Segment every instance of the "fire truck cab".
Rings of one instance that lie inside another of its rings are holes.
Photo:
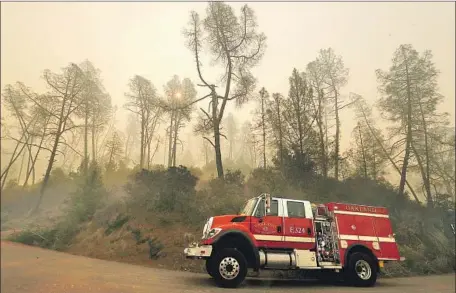
[[[239,215],[231,215],[215,216],[208,219],[203,230],[203,236],[199,243],[192,243],[183,251],[187,258],[205,259],[207,273],[214,278],[219,287],[237,287],[243,282],[249,268],[256,272],[267,269],[280,270],[297,270],[332,271],[341,274],[345,280],[356,286],[372,286],[376,283],[377,275],[384,262],[404,260],[400,257],[386,208],[339,203],[313,204],[307,201],[273,197],[268,194],[263,194],[247,201]]]

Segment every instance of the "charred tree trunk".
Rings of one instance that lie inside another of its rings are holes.
[[[88,112],[88,107],[87,96],[86,99],[85,108],[84,127],[84,154],[83,171],[86,176],[88,169],[88,128],[89,130],[88,121],[89,117]]]
[[[43,180],[40,190],[40,195],[37,202],[36,206],[32,209],[31,214],[37,211],[40,205],[46,189],[49,181],[50,176],[57,153],[59,142],[60,144],[60,139],[65,130],[67,121],[70,111],[73,100],[70,101],[68,111],[65,116],[65,110],[68,99],[70,98],[68,92],[69,88],[69,84],[67,84],[67,89],[62,101],[59,118],[57,129],[50,157],[46,171]],[[73,88],[75,84],[73,80]]]
[[[9,171],[11,167],[17,159],[22,153],[25,147],[25,144],[22,144],[22,146],[18,153],[17,153],[15,157],[15,153],[19,147],[20,143],[18,142],[14,151],[11,159],[8,165],[2,173],[0,177],[2,181],[0,190],[4,190],[3,189],[6,184]]]
[[[148,139],[147,148],[147,169],[150,170],[151,166],[151,139]]]
[[[37,209],[38,208],[40,204],[46,188],[50,177],[50,174],[52,170],[53,164],[55,161],[55,159],[61,134],[59,133],[58,133],[55,138],[52,150],[47,168],[40,191],[40,196],[35,209]]]
[[[145,153],[144,155],[145,147],[144,149],[145,141],[145,119],[144,114],[142,109],[141,122],[141,127],[140,148],[140,168],[141,170],[144,166],[144,159]]]
[[[178,131],[180,122],[180,118],[179,120],[178,117],[175,117],[176,119],[174,127],[173,144],[173,157],[172,166],[174,167],[176,166],[177,148]]]
[[[222,161],[221,151],[220,134],[218,121],[214,127],[214,146],[216,157],[216,162],[218,178],[224,178],[223,164]]]
[[[428,137],[427,124],[424,115],[421,102],[418,104],[420,105],[420,109],[422,116],[423,126],[424,130],[425,148],[426,173],[426,177],[425,184],[427,195],[428,202],[428,206],[432,208],[434,205],[430,187],[430,157],[429,150]]]
[[[25,151],[22,156],[21,163],[20,162],[20,167],[17,179],[17,183],[19,184],[22,174],[25,158],[27,153]]]
[[[336,89],[335,91],[335,113],[336,125],[335,152],[335,156],[334,154],[335,160],[335,179],[338,180],[339,178],[339,163],[340,143],[340,122],[338,104],[338,93]]]
[[[174,117],[174,113],[172,113],[171,118],[170,124],[168,132],[168,167],[171,167],[172,165],[172,159],[173,151],[172,153],[173,137],[173,133]]]
[[[407,119],[406,140],[406,144],[405,151],[402,168],[401,173],[401,177],[399,187],[399,195],[402,196],[404,195],[405,186],[406,182],[407,172],[410,154],[410,149],[412,137],[412,107],[410,83],[410,79],[407,59],[404,55],[405,62],[406,74],[407,99]],[[403,54],[405,55],[404,48],[402,49]]]
[[[144,154],[144,158],[145,162],[144,163],[146,168],[149,169],[150,161],[149,163],[150,155],[150,140],[151,140],[149,132],[150,131],[149,126],[150,128],[150,111],[148,108],[146,111],[146,119],[145,136]]]
[[[304,153],[303,144],[303,133],[302,118],[300,114],[300,109],[299,105],[297,110],[296,110],[298,126],[299,144],[299,149],[301,157],[302,158]]]
[[[373,166],[372,175],[375,180],[378,178],[377,165],[375,149],[373,149]]]
[[[28,183],[29,179],[32,173],[32,184],[36,183],[35,182],[35,165],[40,152],[42,148],[42,145],[44,141],[46,134],[47,127],[45,126],[45,128],[44,127],[43,132],[40,139],[40,144],[38,145],[38,149],[35,154],[35,155],[32,159],[31,166],[27,173],[26,178],[24,183],[24,187],[26,187]],[[51,116],[49,116],[49,117],[47,120],[45,125],[48,125]]]
[[[392,165],[396,170],[400,175],[401,173],[401,172],[399,168],[391,157],[388,153],[386,149],[384,148],[383,144],[380,140],[375,134],[372,128],[369,123],[365,114],[363,110],[363,113],[362,113],[367,126],[368,126],[369,130],[374,138],[381,148],[383,152],[388,159]],[[420,202],[420,201],[417,196],[412,187],[407,180],[405,180],[405,184],[407,184],[407,185],[415,199],[419,204]]]
[[[368,177],[367,164],[366,160],[365,149],[361,132],[361,128],[359,123],[358,125],[358,130],[361,147],[363,163],[363,168],[364,178],[367,179]]]
[[[22,153],[22,152],[28,143],[30,136],[27,136],[28,130],[35,118],[33,118],[33,119],[29,124],[25,126],[20,138],[17,142],[17,143],[13,151],[10,161],[8,165],[5,169],[0,176],[1,183],[0,188],[2,191],[7,181],[8,174],[12,166],[17,159]],[[17,154],[15,153],[18,151],[19,147],[21,144],[23,145],[22,146]],[[26,139],[25,143],[22,143],[22,140],[22,139]]]
[[[212,118],[213,122],[214,142],[214,146],[216,161],[216,163],[218,178],[224,179],[224,174],[222,158],[221,152],[220,129],[220,120],[217,115],[218,99],[214,89],[212,89]]]
[[[27,182],[27,174],[29,173],[29,169],[30,171],[32,167],[33,156],[32,155],[31,148],[29,148],[29,152],[27,157],[27,161],[26,174],[25,172],[26,179],[24,180],[23,187],[26,186]],[[33,142],[33,137],[32,139],[32,144]]]
[[[317,119],[317,124],[319,132],[319,145],[321,161],[321,165],[322,171],[324,178],[327,178],[328,174],[328,167],[327,169],[328,162],[326,150],[325,145],[325,139],[323,127],[323,116],[322,111],[323,113],[322,105],[323,93],[322,91],[318,91],[318,107],[316,110]]]
[[[96,142],[96,132],[95,117],[92,117],[92,134],[91,132],[92,138],[92,161],[95,162],[97,161]]]
[[[267,169],[266,168],[267,166],[266,157],[266,134],[265,115],[265,97],[266,99],[264,88],[260,91],[261,97],[261,118],[262,128],[263,152],[263,168]]]
[[[280,105],[280,96],[278,93],[275,98],[275,102],[277,119],[278,136],[279,156],[280,168],[283,172],[283,158],[284,160],[283,151],[284,147],[283,145],[283,141],[282,122],[282,115]]]
[[[423,184],[425,189],[426,195],[427,207],[432,208],[433,206],[433,202],[431,190],[429,181],[426,175],[425,167],[418,152],[412,142],[411,147],[411,148],[417,160],[421,175],[423,180]]]

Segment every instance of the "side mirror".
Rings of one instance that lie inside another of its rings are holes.
[[[266,215],[270,214],[271,204],[271,197],[270,195],[266,195],[265,202],[265,207]]]

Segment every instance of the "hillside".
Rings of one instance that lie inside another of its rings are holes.
[[[40,214],[34,217],[35,224],[11,237],[15,241],[65,251],[74,254],[176,270],[204,271],[203,262],[184,260],[182,250],[188,242],[199,238],[204,221],[211,215],[235,213],[247,198],[266,192],[297,199],[306,199],[316,202],[334,201],[386,206],[389,210],[401,253],[407,260],[401,264],[393,264],[387,267],[386,275],[397,276],[454,272],[455,238],[451,231],[450,223],[454,222],[454,213],[448,213],[448,206],[443,206],[444,202],[438,207],[431,209],[423,207],[406,198],[400,198],[395,190],[387,184],[359,178],[353,178],[340,182],[308,175],[305,181],[293,182],[292,178],[284,179],[280,173],[273,169],[256,169],[246,181],[240,172],[227,172],[225,182],[218,179],[201,181],[184,167],[133,173],[122,189],[106,188],[102,183],[101,177],[94,172],[95,179],[88,185],[77,179],[68,180],[66,194],[60,189],[60,199],[68,198],[67,203],[73,203],[60,208],[44,203],[52,201],[52,196],[45,197]],[[2,211],[16,209],[16,213],[29,209],[25,194],[13,200],[9,197],[2,202]],[[56,215],[60,210],[60,217],[38,227],[36,223],[45,223],[52,209]],[[11,228],[25,228],[12,226],[19,223],[18,217],[1,224]],[[31,191],[29,200],[35,197]],[[55,186],[56,194],[61,187]]]

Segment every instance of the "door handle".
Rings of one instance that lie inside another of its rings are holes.
[[[311,229],[309,228],[307,228],[307,232],[309,236],[311,233]]]
[[[281,233],[282,229],[282,227],[281,226],[277,226],[277,232],[280,233]]]
[[[262,223],[263,222],[263,218],[259,218],[259,223]]]

